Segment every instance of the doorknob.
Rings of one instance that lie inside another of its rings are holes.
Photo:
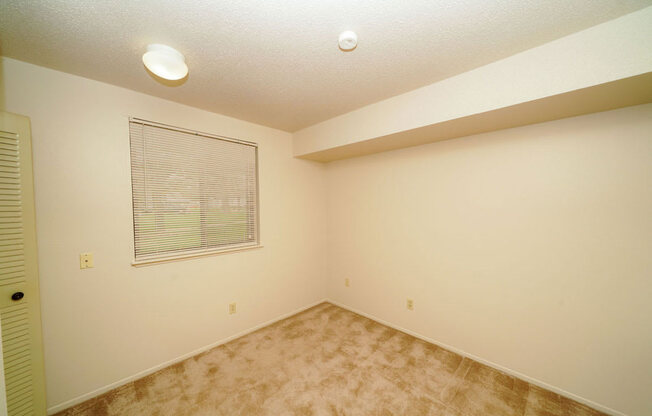
[[[12,294],[11,298],[13,301],[17,301],[21,300],[24,296],[24,293],[19,291]]]

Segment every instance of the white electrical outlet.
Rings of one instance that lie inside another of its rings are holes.
[[[345,278],[345,285],[346,287],[350,287],[350,282],[349,278]]]
[[[228,310],[229,314],[235,314],[236,312],[236,304],[235,302],[228,304]]]
[[[406,305],[408,310],[414,310],[414,303],[412,299],[407,299],[407,303]]]

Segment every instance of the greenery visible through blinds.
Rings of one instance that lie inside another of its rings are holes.
[[[135,246],[135,261],[174,257],[258,244],[257,146],[253,143],[221,138],[135,119],[130,119],[131,160]]]

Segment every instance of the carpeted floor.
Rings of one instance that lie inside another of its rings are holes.
[[[64,411],[60,415],[317,415],[356,415],[521,416],[591,416],[603,414],[576,402],[542,389],[446,350],[420,340],[328,303],[323,304],[204,353]]]

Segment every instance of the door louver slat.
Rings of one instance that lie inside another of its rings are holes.
[[[20,166],[18,137],[10,137],[6,132],[0,138],[0,166],[5,173],[0,176],[0,206],[15,206],[15,209],[3,209],[0,219],[0,233],[10,245],[4,246],[0,255],[0,285],[11,283],[25,283],[24,253],[22,241],[23,224],[22,219],[20,181],[20,172],[10,168]],[[0,319],[2,319],[2,340],[7,400],[7,407],[10,415],[21,414],[29,414],[33,407],[31,395],[32,387],[32,376],[29,345],[29,326],[27,310],[23,305],[14,305],[0,309]]]

